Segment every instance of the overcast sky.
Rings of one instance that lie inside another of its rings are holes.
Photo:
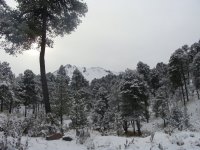
[[[159,62],[163,61],[163,62],[167,63],[172,52],[185,44],[190,45],[200,39],[200,0],[84,0],[88,5],[89,10],[85,18],[82,19],[83,21],[75,32],[62,38],[56,38],[53,49],[47,49],[46,54],[46,66],[47,72],[54,71],[62,64],[64,65],[69,64],[88,67],[103,67],[103,68],[115,71],[123,71],[127,68],[134,69],[138,61],[142,61],[153,67]],[[38,74],[39,72],[39,52],[27,52],[17,57],[10,56],[0,49],[0,61],[5,61],[9,62],[13,70],[16,74],[20,73],[29,68]],[[5,0],[11,4],[13,0]]]

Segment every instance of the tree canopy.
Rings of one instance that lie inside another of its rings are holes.
[[[43,26],[43,18],[45,12],[46,18],[46,24],[47,38],[46,43],[50,48],[53,44],[53,38],[57,36],[64,36],[65,34],[69,34],[76,29],[81,22],[80,18],[84,16],[87,11],[87,4],[79,0],[16,0],[17,4],[18,4],[16,8],[12,9],[6,5],[5,1],[1,0],[0,3],[0,7],[5,9],[1,9],[0,14],[1,18],[0,25],[0,37],[4,41],[0,44],[6,51],[11,54],[15,54],[23,51],[24,50],[28,50],[36,43],[40,48]]]

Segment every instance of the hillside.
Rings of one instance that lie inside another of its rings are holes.
[[[194,98],[191,102],[187,104],[188,110],[189,115],[190,113],[190,121],[193,131],[186,130],[182,131],[175,130],[171,135],[164,133],[162,125],[162,120],[158,119],[153,119],[147,124],[142,124],[142,132],[151,132],[151,136],[141,137],[131,137],[119,136],[113,135],[103,136],[98,132],[94,131],[90,131],[91,137],[82,145],[77,143],[78,138],[74,135],[76,134],[74,130],[72,130],[65,132],[65,136],[69,136],[73,138],[72,142],[63,141],[61,138],[60,140],[48,141],[41,137],[35,138],[28,138],[28,143],[29,150],[59,150],[109,150],[150,150],[196,150],[200,149],[200,135],[199,130],[200,126],[199,113],[200,109],[199,104],[200,106],[200,101]],[[22,138],[23,144],[27,140],[27,136]],[[5,115],[0,115],[0,121],[2,118]],[[68,122],[66,119],[66,123]],[[153,134],[153,139],[152,137]]]

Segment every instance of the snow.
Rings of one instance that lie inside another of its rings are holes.
[[[76,143],[75,131],[70,131],[64,134],[65,136],[69,136],[73,138],[73,141],[69,142],[61,140],[47,141],[43,138],[29,138],[29,150],[85,150],[89,149],[102,150],[155,150],[200,150],[200,115],[199,117],[200,111],[200,100],[196,100],[188,102],[188,112],[190,115],[190,121],[195,131],[176,131],[170,135],[163,132],[162,123],[163,123],[162,119],[152,118],[150,123],[143,124],[142,130],[152,132],[150,133],[155,133],[152,141],[150,140],[152,136],[142,137],[133,137],[107,136],[101,136],[100,133],[94,131],[90,131],[91,137],[83,145]],[[64,122],[69,123],[67,120]]]
[[[177,130],[173,133],[171,135],[164,133],[163,128],[163,120],[158,118],[151,118],[149,123],[142,123],[142,132],[144,132],[155,133],[152,142],[151,139],[151,135],[146,137],[133,137],[117,136],[111,135],[107,136],[103,136],[98,132],[92,130],[90,131],[91,137],[82,145],[77,143],[77,139],[75,135],[76,135],[74,130],[70,130],[64,134],[66,136],[70,136],[73,140],[70,142],[61,140],[48,141],[44,138],[40,137],[36,138],[28,138],[28,150],[126,150],[184,150],[200,150],[200,101],[196,97],[190,98],[194,100],[192,100],[187,103],[188,113],[190,117],[190,122],[192,126],[192,130],[178,131]],[[8,115],[1,113],[0,116],[0,124]],[[68,126],[71,121],[66,119],[63,123]],[[22,140],[24,144],[28,137],[23,137]],[[24,114],[23,113],[24,108],[22,106],[20,109],[20,113]]]
[[[101,134],[95,131],[90,130],[91,137],[82,145],[76,142],[75,130],[71,130],[65,133],[65,136],[70,136],[73,140],[70,142],[61,140],[48,141],[44,138],[40,137],[36,138],[28,138],[28,150],[93,150],[91,149],[98,150],[155,150],[200,150],[200,118],[199,114],[200,110],[200,100],[195,100],[188,102],[188,112],[190,115],[190,121],[195,131],[176,131],[170,135],[163,132],[162,123],[163,123],[161,119],[151,118],[150,123],[144,123],[142,127],[142,131],[148,131],[155,134],[153,139],[151,142],[151,136],[143,137],[133,137],[115,136],[111,135],[107,136],[101,136]],[[0,121],[7,116],[3,114],[0,114]],[[69,124],[71,120],[65,120],[63,124]],[[25,143],[28,137],[23,137],[22,141]]]
[[[84,145],[76,144],[76,142],[75,141],[69,142],[63,141],[63,140],[47,141],[45,139],[39,138],[31,138],[29,142],[30,143],[29,146],[29,150],[87,150],[87,149]]]
[[[76,144],[76,140],[69,142],[61,140],[49,141],[44,140],[46,139],[40,138],[30,138],[29,141],[29,150],[87,150],[92,145],[95,150],[126,150],[124,149],[131,150],[159,150],[159,147],[161,147],[165,150],[200,150],[200,133],[194,132],[188,132],[184,131],[186,132],[180,132],[170,135],[160,132],[156,132],[154,138],[152,142],[150,140],[150,136],[143,138],[136,137],[134,138],[121,137],[113,136],[105,136],[97,135],[93,134],[92,136],[85,144],[81,145],[77,143]],[[125,147],[126,142],[128,146],[125,149]],[[176,143],[180,143],[184,145],[179,145]]]
[[[66,72],[66,76],[67,74],[70,78],[71,80],[74,70],[77,69],[82,73],[86,80],[90,82],[94,79],[97,78],[95,79],[99,79],[109,74],[110,73],[112,73],[117,75],[120,73],[110,71],[99,67],[93,67],[89,68],[83,67],[78,67],[74,65],[67,64],[65,67]],[[55,75],[57,71],[55,71],[54,73]]]

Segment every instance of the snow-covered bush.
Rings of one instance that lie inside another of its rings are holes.
[[[130,141],[126,140],[125,145],[124,143],[124,148],[127,149],[131,146],[130,145],[134,144],[134,138]]]
[[[3,131],[0,140],[0,149],[3,150],[27,150],[28,148],[28,140],[24,143],[21,141],[24,130],[24,124],[23,120],[12,116],[8,116],[7,118],[3,120],[1,127]]]
[[[177,107],[173,107],[175,108],[172,108],[171,113],[168,119],[169,126],[175,129],[175,128],[179,128],[177,129],[182,130],[184,123],[184,115],[182,111]]]
[[[34,137],[42,137],[40,136],[44,137],[50,134],[59,132],[59,125],[58,120],[56,120],[55,116],[53,114],[49,114],[47,115],[40,113],[42,114],[40,114],[36,117],[37,118],[31,117],[27,119],[26,118],[27,124],[26,123],[29,136]]]
[[[87,128],[86,130],[84,129],[78,130],[77,128],[76,133],[77,139],[77,143],[84,144],[86,141],[90,136],[89,130]]]
[[[85,146],[86,144],[87,150],[95,150],[95,145],[93,139],[90,138],[86,143]]]

